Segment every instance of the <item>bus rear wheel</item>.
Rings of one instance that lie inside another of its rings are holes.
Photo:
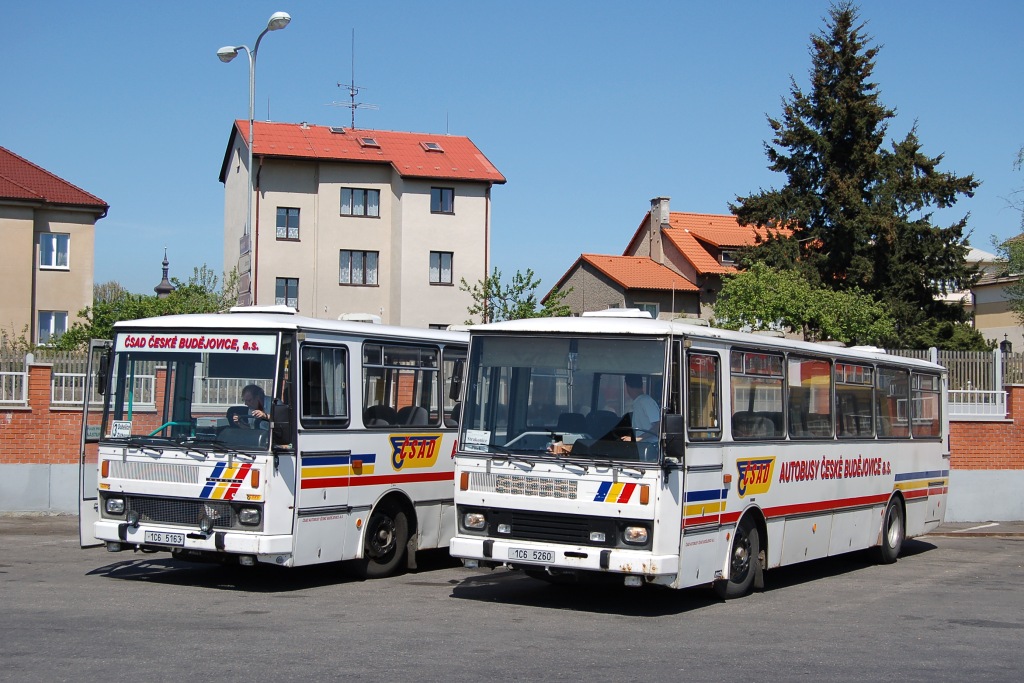
[[[731,599],[745,596],[751,590],[761,557],[759,535],[756,525],[749,516],[741,521],[735,532],[729,559],[730,565],[729,579],[719,581],[714,584],[715,592],[723,599]]]
[[[364,537],[363,558],[354,561],[354,568],[357,575],[365,579],[381,578],[395,573],[406,553],[408,540],[408,521],[404,512],[398,507],[392,504],[382,504],[371,514]]]
[[[903,508],[898,498],[893,498],[888,504],[884,513],[881,542],[877,549],[877,556],[880,563],[887,564],[895,562],[901,550],[904,536]]]

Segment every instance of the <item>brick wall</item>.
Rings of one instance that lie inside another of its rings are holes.
[[[52,365],[37,364],[29,366],[28,395],[29,408],[0,408],[0,464],[78,464],[81,424],[81,411],[72,409],[50,409]]]
[[[1007,386],[1007,420],[1002,422],[955,422],[950,424],[951,442],[951,468],[959,470],[1024,470],[1024,385]]]

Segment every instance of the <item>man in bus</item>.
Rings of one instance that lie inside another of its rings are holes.
[[[269,415],[265,409],[265,393],[259,385],[249,384],[242,389],[242,400],[248,410],[248,415],[244,417],[236,413],[232,415],[232,426],[244,428],[254,428],[269,429]]]
[[[632,401],[631,424],[633,436],[623,436],[621,440],[630,440],[654,442],[659,441],[660,409],[656,401],[644,391],[642,375],[637,374],[626,374],[625,379],[625,387],[626,393]]]

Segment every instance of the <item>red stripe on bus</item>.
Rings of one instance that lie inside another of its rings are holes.
[[[713,515],[711,516],[693,517],[684,519],[683,524],[684,527],[693,526],[715,523],[719,521],[719,515]]]
[[[373,476],[355,476],[351,478],[350,486],[363,486],[383,484],[394,484],[428,482],[439,481],[454,481],[454,472],[427,472],[423,473],[417,473]]]
[[[349,477],[325,477],[323,478],[306,478],[302,479],[300,489],[306,489],[331,488],[344,487],[349,485]]]
[[[302,480],[300,489],[333,488],[351,486],[365,486],[387,484],[417,483],[439,481],[454,481],[454,472],[426,472],[428,473],[405,474],[370,476],[351,476],[328,478],[307,478]]]
[[[621,503],[627,503],[631,496],[637,485],[634,483],[629,483],[624,486],[622,491],[616,502]]]
[[[242,482],[249,473],[251,468],[251,463],[245,463],[235,477],[236,481],[232,483],[225,495],[225,499],[229,500],[233,500]]]

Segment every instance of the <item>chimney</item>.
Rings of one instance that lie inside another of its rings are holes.
[[[669,208],[670,198],[666,196],[651,198],[650,220],[648,237],[651,259],[664,265],[664,254],[661,233],[670,224],[669,217]]]
[[[651,226],[653,230],[657,226],[658,231],[669,224],[669,208],[670,198],[664,196],[651,199]]]

